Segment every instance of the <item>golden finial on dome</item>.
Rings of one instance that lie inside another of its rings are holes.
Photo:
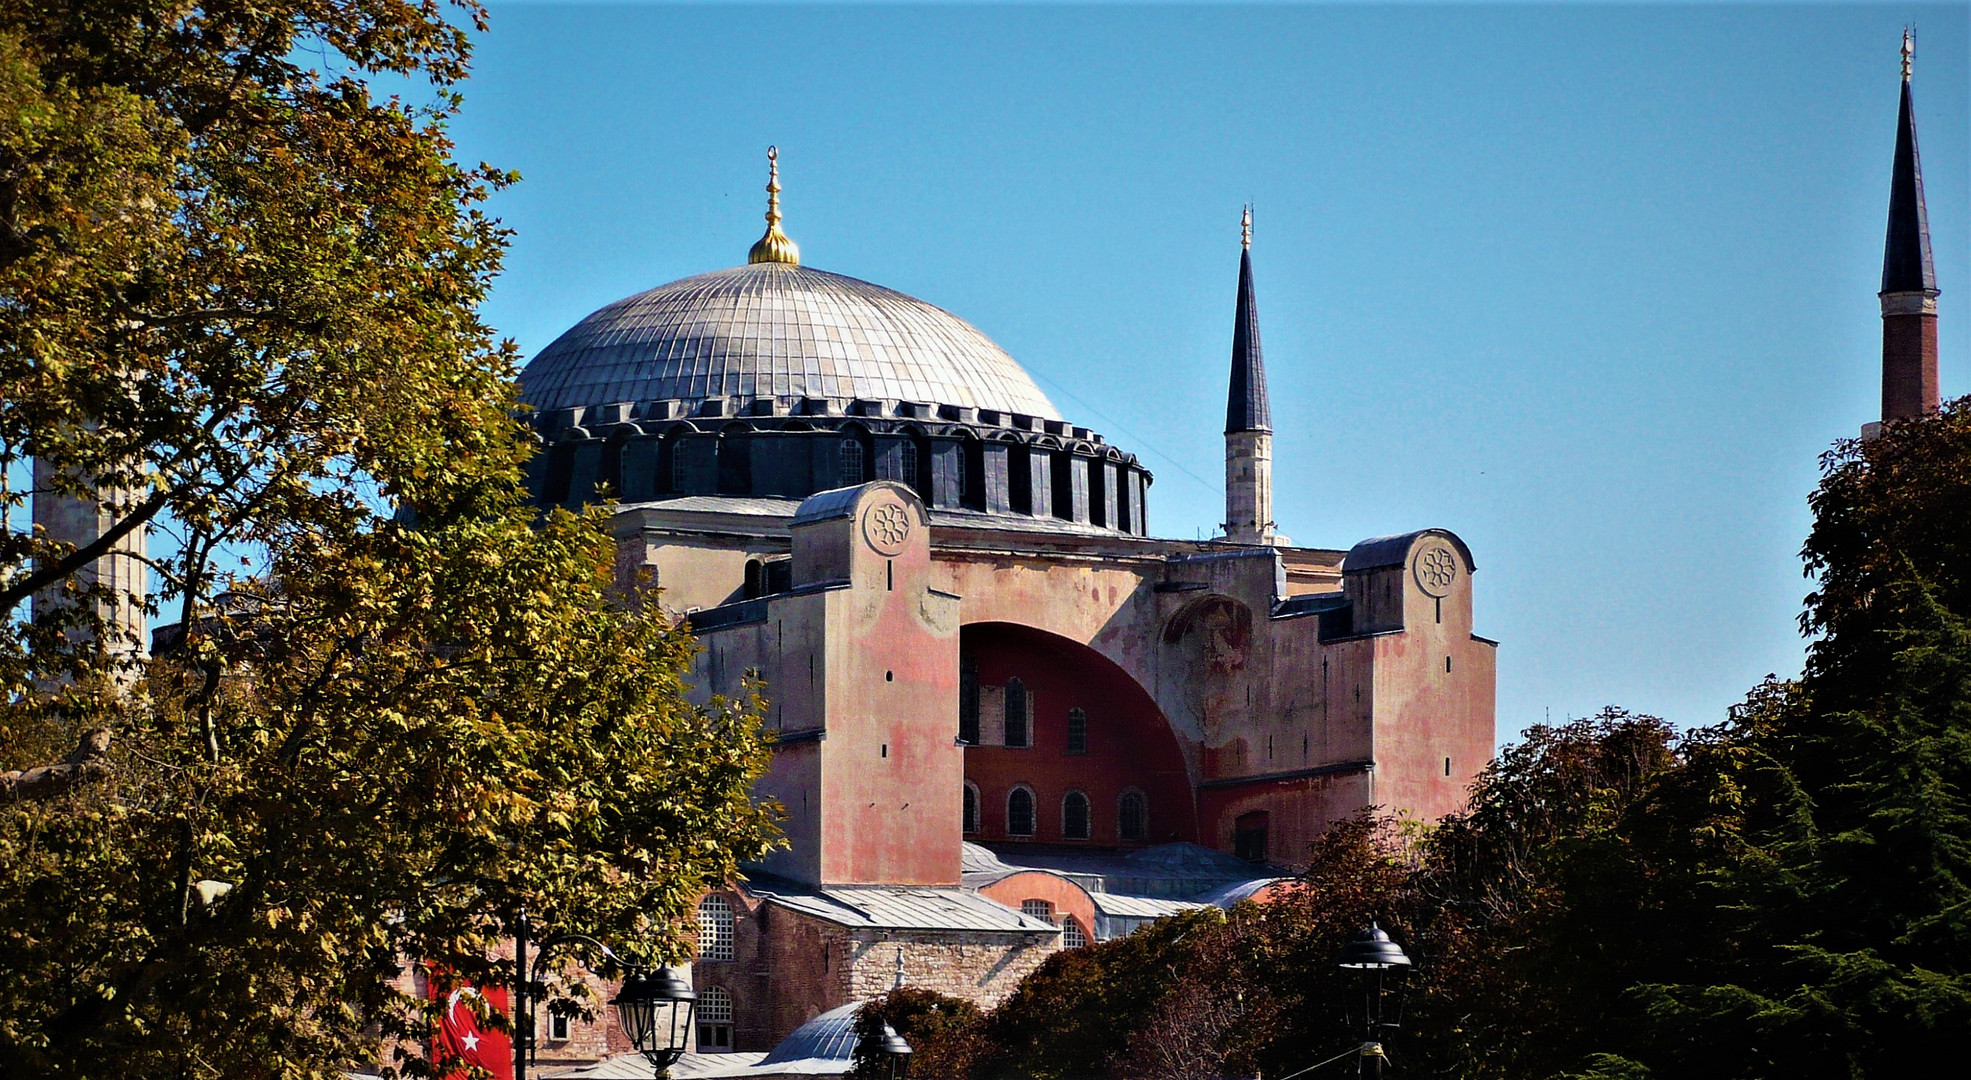
[[[780,228],[779,194],[782,189],[778,182],[777,161],[778,155],[777,146],[770,146],[767,151],[770,174],[766,189],[769,197],[765,219],[767,223],[766,233],[752,247],[749,254],[749,264],[766,263],[780,263],[799,266],[799,248]]]
[[[1911,80],[1913,67],[1912,62],[1914,48],[1913,41],[1913,28],[1906,25],[1901,48],[1901,69],[1903,81]]]
[[[1246,204],[1243,209],[1242,226],[1242,248],[1249,250],[1251,243],[1252,211],[1251,204]]]

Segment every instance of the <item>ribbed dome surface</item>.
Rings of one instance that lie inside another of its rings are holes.
[[[736,397],[901,400],[996,410],[1060,420],[1052,404],[1018,363],[970,324],[934,306],[869,282],[799,266],[764,262],[684,279],[615,302],[588,316],[539,353],[520,374],[522,401],[540,410],[671,399],[689,402]]]

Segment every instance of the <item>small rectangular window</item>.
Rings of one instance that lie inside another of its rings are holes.
[[[1087,732],[1087,717],[1085,711],[1079,708],[1071,708],[1067,715],[1067,753],[1079,755],[1088,753]]]
[[[551,1042],[565,1042],[571,1038],[572,1017],[552,1012],[549,1017],[547,1038]]]
[[[1452,759],[1449,756],[1444,759],[1444,775],[1448,778],[1451,774]]]

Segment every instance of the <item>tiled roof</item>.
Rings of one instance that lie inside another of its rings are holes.
[[[902,400],[981,408],[1060,421],[1057,410],[1017,362],[970,324],[921,300],[863,281],[796,265],[761,263],[687,278],[620,300],[589,315],[538,354],[520,374],[521,400],[539,410],[657,400],[699,401],[735,397]]]

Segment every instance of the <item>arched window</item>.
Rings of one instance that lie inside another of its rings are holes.
[[[680,438],[666,441],[669,459],[670,492],[676,494],[686,493],[689,480],[690,444]]]
[[[980,741],[981,698],[976,661],[970,653],[961,650],[960,665],[959,739],[969,745],[978,745]]]
[[[1119,801],[1118,826],[1119,839],[1128,842],[1139,842],[1147,839],[1148,829],[1147,800],[1141,792],[1132,790],[1123,793]]]
[[[1086,795],[1079,791],[1069,791],[1063,799],[1062,822],[1062,834],[1066,839],[1085,840],[1090,838],[1090,804]]]
[[[1234,855],[1251,862],[1262,863],[1267,860],[1270,817],[1268,811],[1254,811],[1239,816],[1235,821],[1234,840]]]
[[[698,1049],[700,1053],[731,1052],[733,1045],[733,1000],[729,991],[721,987],[709,987],[697,991],[697,1023]]]
[[[1022,914],[1050,924],[1053,924],[1053,905],[1049,901],[1042,899],[1027,899],[1022,901],[1021,910]]]
[[[730,961],[735,959],[734,938],[734,913],[729,901],[717,895],[709,895],[702,899],[698,907],[699,931],[698,936],[699,958],[704,961]]]
[[[962,832],[972,834],[979,831],[979,790],[976,784],[967,779],[963,786]]]
[[[1016,677],[1009,679],[1006,685],[1004,699],[1004,746],[1021,748],[1030,746],[1031,724],[1031,710],[1030,701],[1023,681]]]
[[[845,438],[840,446],[839,482],[841,486],[855,486],[864,483],[865,453],[861,444],[856,438]]]
[[[914,437],[903,443],[900,449],[900,471],[904,482],[921,495],[922,491],[920,472],[920,452]]]
[[[1088,942],[1087,935],[1077,919],[1072,916],[1063,917],[1061,922],[1062,936],[1062,947],[1067,948],[1079,948],[1085,946]]]
[[[1007,800],[1007,835],[1025,837],[1032,836],[1035,831],[1035,802],[1033,792],[1028,787],[1021,786],[1013,788],[1009,793]]]
[[[1087,732],[1087,713],[1079,708],[1071,708],[1067,714],[1067,753],[1079,755],[1088,753]]]

